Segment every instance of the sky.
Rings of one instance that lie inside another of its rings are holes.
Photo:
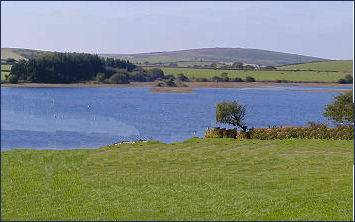
[[[252,48],[307,55],[331,59],[353,59],[353,2],[231,2],[227,1],[221,2],[160,2],[83,2],[5,2],[1,1],[1,47],[14,47],[66,52],[111,53],[132,53],[166,51],[185,49],[222,47],[239,48]]]

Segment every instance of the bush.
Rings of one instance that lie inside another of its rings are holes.
[[[13,84],[17,84],[18,82],[18,77],[19,76],[15,75],[10,74],[8,78],[9,82]]]
[[[149,78],[148,81],[154,81],[159,78],[164,79],[164,73],[161,69],[155,68],[147,70],[148,78]]]
[[[251,77],[252,76],[247,76],[245,80],[247,82],[255,82],[256,81],[255,78]]]
[[[169,78],[171,79],[166,79],[158,81],[156,84],[156,86],[161,87],[177,87],[177,85],[174,80],[175,79]]]
[[[343,78],[338,80],[337,83],[342,84],[351,84],[353,83],[353,79],[352,75],[347,75]]]
[[[105,79],[106,78],[104,73],[97,73],[96,77],[96,81],[101,82],[103,82]]]
[[[353,126],[339,126],[335,128],[330,128],[323,124],[314,124],[316,125],[311,125],[307,127],[287,127],[265,128],[258,128],[251,131],[250,136],[251,139],[271,140],[276,139],[289,139],[293,138],[308,139],[323,139],[346,140],[353,140],[354,130]]]
[[[207,82],[210,80],[204,77],[200,77],[202,78],[194,78],[192,79],[196,82]]]
[[[288,83],[290,81],[286,80],[275,80],[276,83]]]
[[[127,74],[123,72],[118,72],[120,73],[117,73],[113,75],[109,78],[109,83],[114,84],[127,84],[129,83],[129,79]]]
[[[228,129],[222,128],[216,127],[218,128],[210,128],[205,131],[205,138],[237,138],[237,130],[235,129]]]
[[[223,78],[219,76],[213,76],[211,79],[211,81],[216,82],[223,82]]]
[[[244,80],[242,78],[238,77],[237,77],[233,79],[233,82],[244,82]]]
[[[132,81],[141,82],[145,82],[149,81],[150,77],[142,70],[137,70],[139,71],[134,71],[128,74],[129,75],[129,79]]]
[[[168,79],[169,80],[170,79],[175,80],[176,79],[174,75],[168,74],[169,75],[165,75],[164,78],[164,79]]]
[[[168,87],[176,87],[177,86],[173,78],[171,78],[165,81],[165,82]]]
[[[185,82],[189,82],[190,81],[188,77],[183,74],[178,74],[177,76],[177,80],[180,81]]]
[[[222,81],[225,82],[229,82],[230,80],[229,76],[228,78],[228,73],[225,72],[221,74]]]
[[[166,86],[165,82],[161,81],[159,81],[154,85],[158,87],[162,87]]]

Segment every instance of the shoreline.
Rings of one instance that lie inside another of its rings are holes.
[[[305,83],[286,83],[264,82],[184,82],[188,87],[156,87],[154,82],[132,82],[128,84],[105,84],[83,83],[54,84],[42,83],[20,83],[16,84],[2,83],[0,87],[19,88],[98,88],[102,87],[111,88],[123,88],[142,87],[146,87],[151,88],[155,91],[180,91],[179,88],[184,88],[183,92],[184,91],[190,91],[194,88],[257,88],[262,87],[266,88],[271,87],[299,86],[304,86],[308,87],[317,86],[352,86],[352,84],[325,83],[311,83],[313,82]]]

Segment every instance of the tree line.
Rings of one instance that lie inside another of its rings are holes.
[[[9,77],[9,81],[13,83],[19,81],[39,83],[74,83],[83,81],[94,80],[97,76],[98,73],[103,73],[106,79],[115,74],[116,70],[123,70],[130,72],[137,68],[136,66],[128,61],[124,60],[109,58],[102,58],[96,55],[85,53],[59,53],[50,53],[44,54],[38,57],[27,60],[21,60],[15,63],[11,68]]]

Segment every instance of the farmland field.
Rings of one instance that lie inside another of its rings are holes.
[[[6,65],[2,64],[1,67],[1,80],[5,79],[5,75],[7,74],[7,75],[9,74],[11,69],[11,65]]]
[[[309,70],[328,71],[336,71],[348,74],[351,74],[353,70],[353,61],[349,60],[339,60],[337,61],[329,61],[321,62],[307,63],[294,65],[282,66],[278,67],[278,69],[289,70]]]
[[[258,81],[264,81],[285,80],[297,82],[335,82],[341,78],[342,78],[346,75],[341,72],[333,72],[311,71],[255,71],[233,70],[224,70],[204,69],[182,68],[162,68],[165,74],[171,74],[176,75],[182,73],[191,78],[193,77],[198,78],[204,77],[205,78],[210,78],[214,76],[219,76],[223,73],[228,73],[229,77],[233,78],[237,77],[244,78],[248,76],[254,77]]]
[[[115,145],[96,149],[66,150],[19,150],[3,151],[1,157],[2,201],[2,220],[226,220],[352,220],[352,185],[353,141],[307,140],[276,140],[272,141],[219,139],[200,139],[194,138],[184,142],[169,144],[154,142]]]

